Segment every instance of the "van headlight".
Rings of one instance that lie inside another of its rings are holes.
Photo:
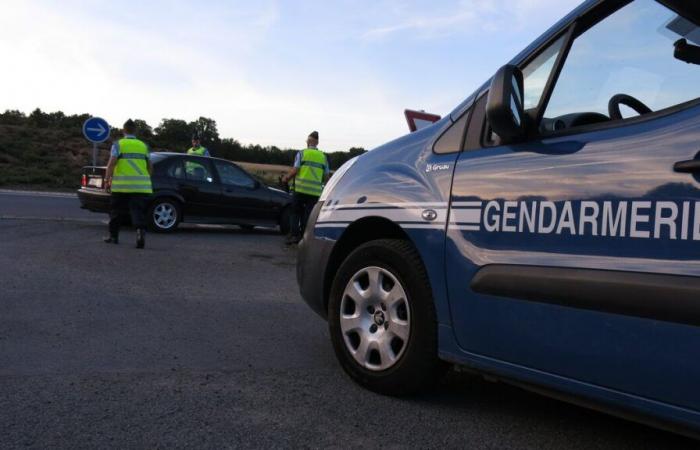
[[[359,156],[356,156],[346,162],[337,170],[334,173],[326,184],[318,201],[325,201],[343,176],[357,160]]]

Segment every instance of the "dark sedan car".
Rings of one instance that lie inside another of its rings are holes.
[[[291,197],[287,192],[265,185],[234,163],[222,159],[173,153],[151,153],[154,172],[152,177],[153,193],[149,206],[147,217],[150,226],[154,231],[169,232],[177,228],[180,222],[211,224],[234,224],[245,228],[278,226],[282,233],[288,233]],[[103,189],[105,168],[88,166],[83,169],[81,184],[78,194],[82,208],[95,212],[108,213],[110,194]]]

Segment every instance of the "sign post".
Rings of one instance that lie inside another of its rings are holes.
[[[84,122],[82,131],[87,140],[93,143],[92,165],[97,166],[97,144],[104,142],[110,137],[110,126],[104,119],[97,117],[91,117]]]

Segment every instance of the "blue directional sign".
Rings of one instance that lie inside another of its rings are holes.
[[[94,143],[100,143],[106,141],[110,136],[110,126],[104,119],[97,117],[91,117],[84,122],[83,127],[83,133],[86,139]]]

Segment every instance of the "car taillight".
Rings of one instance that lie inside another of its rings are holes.
[[[87,177],[84,173],[81,178],[81,185],[82,187],[86,187],[88,183],[87,181]]]

